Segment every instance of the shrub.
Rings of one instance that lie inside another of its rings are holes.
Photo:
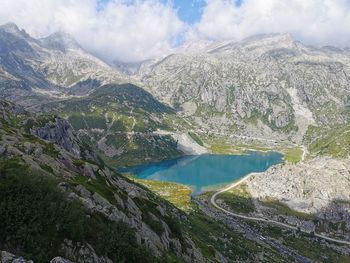
[[[66,194],[57,187],[58,180],[33,173],[26,166],[20,165],[20,159],[11,159],[0,161],[0,248],[7,250],[39,262],[47,262],[57,255],[66,256],[60,249],[65,238],[74,242],[87,243],[93,245],[98,255],[106,255],[115,262],[152,262],[152,258],[145,250],[137,244],[135,234],[125,223],[113,223],[99,215],[93,214],[88,218],[81,203],[77,201],[71,201],[67,199]]]

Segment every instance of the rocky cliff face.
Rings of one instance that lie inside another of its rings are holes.
[[[98,80],[93,86],[84,85],[85,94],[92,90],[97,88],[104,83],[119,82],[126,79],[125,75],[110,67],[105,63],[82,49],[71,36],[59,32],[42,39],[35,39],[28,35],[24,30],[20,30],[15,24],[10,23],[0,27],[0,56],[1,60],[0,73],[0,82],[10,82],[16,89],[25,90],[32,95],[38,95],[63,96],[65,92],[62,88],[72,87],[77,84],[89,80]],[[0,97],[10,99],[10,94],[2,93]],[[25,94],[18,92],[17,95],[23,99]],[[80,92],[84,88],[80,87]]]
[[[317,157],[317,158],[294,165],[279,165],[271,168],[267,171],[263,173],[254,175],[252,179],[247,182],[249,191],[256,204],[259,212],[265,214],[269,217],[274,217],[277,221],[282,219],[291,224],[300,226],[308,231],[315,231],[329,234],[340,237],[344,239],[349,239],[350,227],[349,221],[350,217],[350,161],[347,159],[334,159],[330,157]],[[277,209],[282,207],[278,203],[286,205],[295,212],[287,212]],[[276,212],[271,210],[271,207],[277,208]]]
[[[42,96],[52,101],[54,97],[67,98],[87,95],[104,84],[111,83],[132,82],[148,90],[157,98],[178,110],[178,115],[192,124],[194,130],[201,129],[212,133],[237,134],[260,137],[291,139],[300,144],[310,125],[326,127],[346,123],[349,119],[348,105],[350,96],[348,88],[349,80],[350,53],[347,49],[323,48],[313,48],[296,41],[289,35],[266,35],[248,38],[240,42],[205,42],[186,44],[164,59],[156,59],[138,63],[136,69],[129,72],[122,73],[85,51],[68,34],[58,33],[43,39],[35,39],[12,23],[0,27],[0,51],[1,61],[0,70],[1,96],[6,99],[17,100],[27,106],[42,104]],[[126,74],[133,74],[132,78]]]
[[[19,102],[28,107],[44,104],[42,98],[51,101],[58,97],[67,99],[87,96],[104,84],[113,83],[132,82],[146,89],[159,100],[176,109],[179,117],[184,119],[193,126],[193,130],[200,130],[211,133],[244,135],[282,140],[290,139],[300,144],[310,125],[324,127],[346,123],[349,119],[348,105],[350,96],[348,88],[349,78],[350,52],[346,50],[331,48],[313,48],[296,41],[289,35],[267,35],[249,38],[239,42],[204,42],[187,44],[166,58],[137,63],[137,69],[123,74],[82,49],[73,38],[63,33],[57,33],[43,39],[35,39],[19,29],[13,23],[0,27],[0,46],[1,50],[0,81],[1,97]]]
[[[259,134],[260,130],[250,126],[247,130],[249,123],[261,123],[269,128],[265,136],[276,137],[276,133],[283,133],[286,137],[291,136],[300,142],[309,124],[330,126],[335,123],[345,123],[348,119],[348,113],[344,112],[349,94],[348,88],[349,78],[350,52],[343,50],[318,49],[305,46],[292,39],[290,35],[268,35],[247,39],[241,42],[220,43],[208,45],[194,52],[186,48],[152,65],[145,66],[140,73],[140,78],[148,89],[160,99],[180,109],[181,114],[193,117],[193,121],[202,127],[208,125],[207,131],[212,131]]]
[[[193,43],[178,49],[176,53],[161,60],[152,60],[131,65],[116,63],[121,73],[82,49],[71,37],[63,33],[58,33],[43,39],[35,39],[12,23],[0,27],[0,97],[19,102],[27,109],[0,100],[0,181],[10,172],[17,171],[16,176],[33,173],[57,180],[54,186],[64,193],[64,204],[77,201],[84,212],[81,218],[94,220],[100,228],[116,226],[121,227],[115,236],[126,230],[131,231],[133,239],[127,240],[136,248],[146,248],[145,263],[151,253],[153,262],[164,255],[190,262],[210,262],[202,251],[211,254],[211,258],[226,260],[204,242],[200,242],[181,227],[181,222],[188,223],[188,216],[142,187],[117,174],[106,166],[98,157],[113,165],[128,165],[181,155],[177,140],[194,143],[191,136],[169,137],[191,131],[223,138],[234,135],[235,143],[247,142],[253,144],[261,138],[274,145],[276,141],[312,142],[310,150],[315,156],[325,153],[344,158],[349,157],[348,126],[329,133],[324,139],[316,140],[322,130],[336,124],[343,124],[349,121],[349,75],[350,55],[349,50],[326,48],[319,49],[305,46],[286,35],[268,35],[250,38],[241,42]],[[318,232],[334,233],[349,239],[349,175],[350,165],[347,159],[336,160],[328,157],[319,157],[301,164],[277,166],[247,183],[256,202],[271,198],[301,213],[313,213],[315,217],[307,217],[306,224],[312,229],[319,228]],[[76,240],[65,238],[59,239],[59,253],[49,256],[62,256],[74,262],[110,262],[117,253],[113,248],[102,248],[89,237],[95,234],[90,232],[85,239]],[[232,242],[223,234],[208,237],[217,241]],[[13,246],[11,252],[26,254],[33,252]],[[282,214],[272,213],[261,206],[261,212],[279,218]],[[109,244],[116,239],[107,240],[109,229],[100,241]],[[301,220],[292,215],[284,218],[292,223]],[[241,242],[238,247],[247,254],[246,242]],[[139,85],[113,85],[121,82],[133,82]],[[28,113],[31,109],[48,115],[38,115]],[[52,262],[67,262],[62,258],[55,258]],[[130,256],[140,250],[131,250]],[[18,258],[10,254],[11,261]],[[135,74],[132,78],[124,74]],[[16,167],[24,168],[20,173]],[[199,153],[206,151],[200,147]]]
[[[51,121],[45,123],[43,127],[36,127],[34,126],[29,129],[31,134],[50,142],[60,146],[70,153],[80,156],[80,149],[78,143],[74,139],[73,131],[71,127],[67,121],[63,119],[59,118],[55,118]]]
[[[254,175],[254,179],[249,182],[249,187],[254,198],[263,199],[267,197],[271,197],[282,201],[295,210],[308,213],[320,213],[325,209],[333,202],[350,202],[350,194],[349,190],[350,184],[350,162],[346,159],[338,160],[327,157],[319,157],[312,160],[294,165],[280,165],[270,168],[267,172]]]

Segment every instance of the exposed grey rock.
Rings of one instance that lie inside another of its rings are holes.
[[[77,185],[75,188],[79,193],[81,196],[85,198],[89,198],[91,196],[91,192],[86,189],[85,187],[81,185]]]
[[[35,127],[31,128],[31,133],[34,135],[58,145],[62,147],[69,152],[79,156],[80,154],[80,148],[76,141],[74,140],[73,131],[71,127],[67,121],[63,119],[59,118],[55,118],[55,121],[46,123],[44,127]]]
[[[31,260],[25,260],[24,258],[20,257],[21,258],[17,258],[12,261],[12,263],[35,263]]]
[[[83,245],[79,244],[75,244],[70,240],[65,240],[63,246],[63,250],[64,250],[67,257],[74,259],[73,262],[80,263],[114,263],[108,257],[102,256],[98,256],[95,251],[93,247],[89,244]],[[70,262],[72,261],[68,261],[68,263]]]
[[[61,257],[56,257],[49,262],[51,263],[73,263],[69,260],[65,259]]]
[[[6,145],[0,145],[0,156],[4,154],[5,154],[7,147],[6,149]]]
[[[95,202],[96,203],[102,206],[102,207],[106,207],[107,208],[111,206],[111,204],[104,198],[99,194],[95,192],[92,196],[92,198]]]
[[[342,200],[346,202],[350,202],[350,161],[346,159],[342,160],[333,159],[328,157],[321,157],[294,165],[279,165],[272,167],[264,173],[257,174],[247,183],[250,191],[253,197],[259,199],[263,199],[266,197],[271,197],[279,200],[295,210],[308,213],[319,213],[330,205],[333,201]]]
[[[98,169],[98,166],[86,163],[85,162],[83,170],[84,168],[83,174],[88,177],[92,179],[96,179],[95,173]]]
[[[1,263],[10,263],[15,259],[15,255],[5,251],[1,251]]]
[[[179,108],[178,115],[192,117],[193,130],[200,129],[210,133],[222,133],[228,136],[233,132],[237,135],[275,139],[281,136],[285,139],[290,137],[300,143],[309,125],[330,126],[336,123],[345,123],[350,119],[346,109],[346,99],[350,94],[348,89],[349,81],[349,63],[350,53],[341,49],[331,52],[303,45],[295,40],[288,34],[275,34],[254,38],[250,38],[240,42],[212,43],[193,52],[192,48],[186,47],[163,59],[150,63],[145,63],[138,73],[139,78],[151,92],[160,100]]]
[[[64,95],[62,88],[79,86],[79,82],[92,81],[92,87],[85,87],[86,85],[78,89],[78,93],[87,92],[97,88],[104,82],[126,82],[126,76],[117,70],[112,68],[102,61],[81,48],[72,37],[67,34],[60,32],[54,34],[43,39],[35,39],[27,34],[24,30],[20,30],[6,26],[0,26],[0,43],[2,50],[0,57],[1,62],[0,77],[0,83],[4,81],[7,85],[0,86],[0,97],[15,100],[25,104],[28,101],[33,100],[27,96],[36,97],[40,100],[40,97],[49,93],[53,97],[59,97]]]
[[[124,210],[125,206],[124,203],[122,199],[123,198],[118,197],[120,196],[116,194],[114,194],[114,198],[115,198],[119,206],[123,208]]]
[[[124,222],[135,234],[139,245],[146,246],[154,255],[159,256],[171,248],[180,257],[190,262],[196,262],[197,254],[185,249],[191,245],[181,242],[173,236],[164,216],[179,217],[180,211],[160,199],[156,210],[152,205],[146,212],[145,207],[152,197],[151,193],[128,180],[106,167],[102,169],[97,165],[86,162],[84,158],[78,156],[73,152],[67,152],[72,148],[64,149],[60,142],[66,142],[67,137],[60,140],[60,136],[68,136],[70,141],[77,142],[74,133],[70,133],[65,130],[63,122],[57,125],[57,121],[48,121],[44,118],[44,122],[39,122],[33,114],[32,123],[40,124],[45,123],[41,128],[32,127],[38,134],[47,140],[54,140],[57,144],[53,145],[30,136],[28,141],[28,134],[19,127],[15,126],[13,128],[16,132],[4,130],[0,130],[0,145],[6,145],[6,158],[18,157],[18,162],[28,165],[33,172],[37,172],[45,176],[55,176],[59,182],[57,186],[65,193],[70,200],[75,199],[80,200],[86,209],[87,217],[98,214],[113,222]],[[77,244],[73,242],[65,242],[62,256],[74,262],[108,262],[112,261],[103,255],[95,255],[93,244]],[[145,222],[145,213],[155,221],[159,222],[164,228],[162,235]],[[87,184],[77,185],[75,179],[79,179],[84,176]],[[95,185],[101,187],[103,183],[105,189],[98,193],[93,191]],[[47,147],[54,147],[59,154],[58,156],[54,153]],[[159,210],[163,216],[159,216]],[[9,114],[8,118],[14,117]],[[18,118],[15,123],[17,126]]]
[[[27,260],[21,257],[18,257],[13,254],[10,253],[5,251],[0,251],[0,263],[35,263],[31,260]]]

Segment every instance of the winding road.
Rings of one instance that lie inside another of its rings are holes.
[[[210,203],[216,208],[229,215],[246,220],[254,221],[259,222],[264,222],[273,224],[282,227],[293,230],[299,231],[307,234],[311,234],[310,232],[300,229],[297,227],[270,219],[259,217],[247,216],[239,214],[229,211],[224,208],[223,208],[216,203],[216,199],[218,195],[236,187],[246,181],[250,179],[254,174],[253,172],[245,177],[225,188],[216,192],[212,195],[210,199]],[[322,239],[340,244],[346,245],[350,245],[350,241],[336,239],[332,238],[316,233],[314,233],[314,237],[315,236]]]

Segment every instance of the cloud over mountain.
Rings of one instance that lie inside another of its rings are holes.
[[[178,13],[179,9],[174,8],[173,1],[157,0],[55,0],[1,0],[0,23],[14,22],[36,37],[42,37],[60,30],[72,34],[84,48],[107,60],[135,61],[168,54],[177,43],[181,42],[184,36],[188,39],[212,39],[216,40],[231,39],[241,39],[251,35],[265,33],[280,33],[289,32],[297,39],[309,44],[318,45],[327,45],[350,46],[350,2],[346,0],[291,0],[287,1],[273,0],[203,0],[203,11],[199,20],[191,24],[181,20]]]
[[[144,59],[165,54],[171,49],[171,45],[184,28],[184,24],[178,17],[175,11],[170,4],[163,4],[155,0],[139,1],[129,1],[115,0],[107,2],[96,0],[44,0],[2,0],[0,14],[0,22],[5,23],[9,21],[14,22],[25,29],[36,37],[42,37],[57,31],[64,31],[73,35],[84,48],[108,60],[118,59],[128,61]]]
[[[191,29],[189,37],[193,38],[230,39],[241,39],[255,34],[270,33],[292,33],[297,39],[309,44],[320,45],[340,45],[342,46],[350,44],[350,1],[346,0],[290,0],[286,1],[276,0],[246,0],[240,1],[237,5],[237,0],[207,0],[207,4],[205,7],[200,21]]]

